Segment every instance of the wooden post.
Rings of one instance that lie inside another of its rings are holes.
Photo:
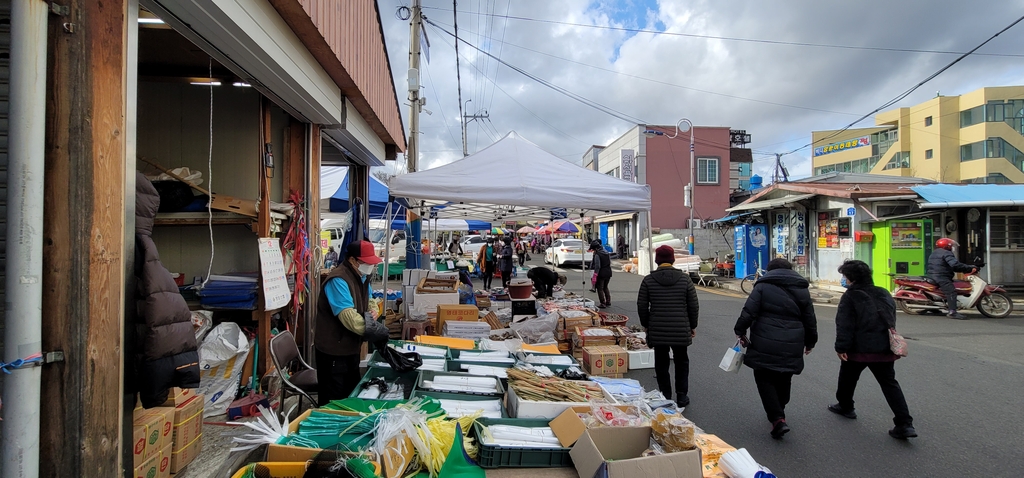
[[[124,367],[124,321],[126,156],[126,94],[127,12],[126,1],[68,0],[62,3],[71,9],[68,15],[51,16],[48,34],[45,213],[43,275],[43,351],[63,350],[66,361],[43,367],[42,375],[39,476],[113,477],[121,475],[126,464],[121,461],[121,407]]]
[[[270,178],[272,171],[264,166],[264,152],[265,144],[269,144],[271,136],[271,121],[270,102],[266,97],[261,97],[260,110],[261,139],[258,169],[259,173],[260,199],[257,214],[257,237],[262,238],[270,237],[270,229],[272,221],[270,214]],[[272,311],[265,311],[265,297],[262,291],[262,279],[260,279],[258,294],[257,308],[253,313],[253,318],[258,324],[258,372],[260,377],[271,369],[269,349]]]
[[[306,198],[305,177],[305,125],[294,118],[290,118],[288,128],[285,135],[284,156],[282,163],[284,200],[288,201],[294,191],[301,196],[306,205],[298,204],[300,208],[318,206],[318,194]],[[303,330],[305,326],[304,313],[300,313],[297,317],[292,317],[289,310],[289,316],[292,320],[295,328],[292,332],[299,346],[303,346],[304,336]],[[319,247],[319,237],[309,237],[310,248]],[[308,301],[303,307],[310,307]],[[313,263],[306,266],[312,269]],[[308,222],[308,215],[304,215]]]

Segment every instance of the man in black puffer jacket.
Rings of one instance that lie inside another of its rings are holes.
[[[817,341],[816,319],[812,301],[808,290],[809,282],[791,269],[792,265],[787,259],[777,258],[769,262],[766,274],[757,281],[733,330],[747,348],[743,363],[754,370],[754,378],[768,419],[772,424],[771,437],[778,439],[790,430],[786,422],[785,409],[790,397],[792,375],[801,373],[804,366],[803,355],[810,353]],[[744,337],[749,328],[750,332],[749,341]]]
[[[638,293],[637,306],[640,322],[647,332],[647,343],[655,350],[655,371],[659,388],[667,399],[672,396],[672,380],[668,371],[670,362],[669,353],[671,349],[675,362],[676,402],[681,409],[689,404],[688,389],[689,360],[686,349],[692,342],[698,322],[699,304],[695,288],[688,275],[673,267],[675,251],[668,245],[657,248],[655,258],[658,268],[643,279]]]

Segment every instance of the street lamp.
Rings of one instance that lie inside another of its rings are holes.
[[[694,134],[692,122],[685,118],[680,120],[676,124],[676,129],[675,134],[666,137],[670,139],[676,138],[681,131],[690,131],[689,139],[690,141],[690,178],[689,183],[684,189],[684,205],[689,208],[690,215],[688,228],[689,232],[688,243],[688,251],[691,256],[695,251],[695,245],[693,229],[694,194],[693,196],[695,182],[694,179],[695,164],[694,159]],[[664,136],[665,132],[653,130],[646,130],[642,132],[646,137],[651,138],[655,136]],[[681,129],[681,126],[685,123],[686,129]]]

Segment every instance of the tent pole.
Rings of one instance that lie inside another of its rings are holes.
[[[581,252],[581,282],[583,286],[583,292],[582,294],[585,301],[586,298],[586,274],[587,266],[585,258],[585,253],[589,250],[589,246],[586,240],[587,236],[583,231],[583,218],[586,211],[581,211],[580,215],[581,221],[579,227],[577,228],[580,234],[580,238],[583,243],[583,248]]]
[[[391,239],[393,218],[392,209],[393,202],[389,195],[389,201],[386,210],[384,240],[384,261],[382,269],[383,280],[382,278],[383,297],[386,311],[388,298],[389,266]]]
[[[657,266],[655,263],[655,254],[653,246],[653,238],[651,218],[651,214],[650,210],[646,211],[647,221],[647,237],[648,243],[647,247],[648,251],[648,255],[649,269],[648,274],[654,271]]]

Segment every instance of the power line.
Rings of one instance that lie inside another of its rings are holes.
[[[445,127],[448,131],[450,136],[455,144],[458,145],[459,141],[455,137],[453,133],[450,129],[450,125],[448,123],[448,118],[444,111],[440,101],[438,101],[438,107],[442,117]],[[429,68],[429,64],[423,68],[426,72],[430,82],[432,91],[437,99],[441,99],[436,90]],[[421,130],[423,129],[421,126]]]
[[[566,137],[587,145],[591,144],[590,142],[584,141],[569,134],[561,130],[548,122],[521,103],[497,84],[497,82],[493,82],[494,86],[507,97],[537,119],[553,130],[560,133]],[[450,46],[452,46],[444,36],[439,36],[444,42]],[[444,31],[435,25],[430,25],[439,31]],[[475,68],[475,65],[470,65]]]
[[[502,60],[495,58],[499,63],[506,66],[551,89],[570,97],[581,103],[627,122],[635,124],[644,123],[644,121],[601,104],[563,88]],[[442,28],[434,22],[428,19],[424,19],[424,21],[456,39],[456,46],[461,41],[482,54],[494,58],[491,54],[457,36],[457,35]]]
[[[462,99],[460,65],[459,60],[460,56],[458,52],[458,41],[455,45],[456,57],[456,64],[457,82],[458,98],[460,118],[460,122],[464,122],[464,116]],[[454,27],[456,32],[458,31],[457,20],[458,15],[457,8],[457,0],[453,0],[453,11]],[[462,127],[463,135],[463,144],[464,146],[467,140],[464,126]],[[423,21],[430,22],[424,16]]]
[[[879,47],[832,44],[823,44],[804,42],[758,39],[675,32],[601,25],[587,24],[540,19],[517,16],[510,16],[506,14],[501,17],[515,20],[577,27],[618,31],[633,33],[641,33],[704,39],[778,45],[853,50],[878,51],[906,53],[920,53],[958,55],[963,55],[964,52],[937,50]],[[1024,57],[1024,54],[982,53],[981,56],[1006,57]],[[426,9],[439,7],[422,7]]]
[[[503,51],[504,40],[508,22],[507,16],[509,11],[512,0],[508,0],[506,5],[505,20],[503,24],[501,40],[499,42],[499,49],[497,57],[500,59]],[[489,99],[487,109],[490,109],[492,102],[493,104],[494,90],[493,83],[496,83],[498,79],[498,74],[500,70],[500,64],[496,64],[495,71],[495,75],[492,84],[490,100]]]
[[[820,112],[853,116],[858,116],[858,113],[841,112],[816,108],[787,104],[723,93],[691,87],[654,79],[631,74],[616,70],[586,63],[571,59],[558,56],[512,43],[506,43],[510,46],[563,61],[615,74],[622,76],[686,90],[730,98],[777,106]],[[442,25],[451,26],[440,22],[437,22]],[[491,40],[495,40],[493,38],[485,37]],[[502,39],[502,45],[506,44]]]
[[[922,86],[978,50],[1000,35],[1024,20],[1024,16],[1021,16],[1006,27],[997,32],[981,43],[969,51],[962,54],[952,61],[937,71],[899,95],[841,129],[829,135],[798,148],[783,154],[787,155],[821,142],[832,138],[844,132],[865,119],[897,103],[905,98]]]

